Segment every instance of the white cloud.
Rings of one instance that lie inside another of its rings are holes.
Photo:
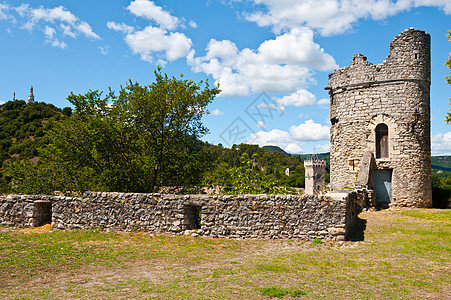
[[[204,72],[210,75],[215,79],[215,83],[219,83],[222,91],[221,96],[244,96],[252,92],[267,92],[290,93],[294,92],[303,86],[307,86],[313,75],[312,70],[331,71],[337,67],[333,57],[328,54],[313,41],[313,31],[307,28],[297,28],[278,36],[274,39],[265,41],[255,51],[248,48],[239,51],[233,42],[227,40],[219,41],[211,39],[206,48],[207,54],[203,57],[194,57],[194,51],[186,58],[194,72]]]
[[[98,47],[102,55],[107,55],[109,52],[110,46],[107,45],[103,47],[101,46]]]
[[[448,132],[444,133],[438,133],[431,137],[431,149],[432,153],[436,155],[440,154],[444,154],[448,155],[451,154],[451,132]]]
[[[65,36],[69,36],[73,38],[76,38],[76,35],[72,30],[71,26],[63,24],[60,24],[60,26],[63,31],[63,35]]]
[[[170,30],[172,30],[176,28],[179,22],[178,18],[173,16],[168,12],[163,10],[162,7],[157,6],[153,1],[143,0],[136,0],[131,2],[127,8],[131,13],[137,16],[145,18],[149,20],[153,20],[154,21],[163,28]]]
[[[211,110],[210,114],[215,116],[224,115],[224,113],[218,109],[216,109],[212,111]]]
[[[61,35],[64,37],[68,36],[74,38],[80,35],[97,40],[101,39],[100,36],[95,33],[87,22],[81,20],[71,12],[62,6],[51,8],[46,8],[42,6],[38,8],[33,8],[28,4],[23,4],[17,7],[10,7],[0,3],[0,20],[4,17],[3,11],[6,7],[10,12],[14,12],[16,14],[7,16],[7,18],[12,20],[12,22],[19,24],[20,28],[30,31],[34,30],[36,28],[44,33],[45,37],[45,42],[49,43],[54,46],[64,49],[68,46],[64,41],[60,41]]]
[[[319,100],[318,99],[317,104],[324,106],[326,106],[330,105],[330,99],[326,98],[324,98]]]
[[[44,33],[47,39],[53,39],[56,33],[55,29],[52,28],[48,26],[46,26],[43,31],[44,31]]]
[[[260,146],[271,145],[279,146],[286,151],[292,153],[299,153],[304,152],[302,148],[303,144],[292,139],[292,138],[288,132],[276,129],[274,129],[268,132],[262,131],[252,134],[246,142],[246,143],[251,144],[256,144]]]
[[[315,152],[318,153],[330,152],[330,143],[326,143],[328,144],[319,145],[321,144],[315,145]]]
[[[68,45],[64,42],[58,41],[60,40],[54,39],[56,40],[51,41],[51,45],[55,47],[60,47],[58,48],[65,49],[67,46]]]
[[[282,115],[285,110],[285,108],[283,106],[275,104],[276,103],[268,103],[270,104],[265,103],[261,103],[256,106],[261,109],[265,109],[270,110],[277,111],[280,113],[280,117]]]
[[[251,135],[246,142],[250,144],[258,144],[259,146],[272,145],[278,146],[290,153],[301,153],[305,151],[302,148],[304,142],[324,140],[329,140],[329,127],[316,123],[312,120],[308,120],[304,123],[297,126],[291,126],[289,132],[283,131],[278,129],[274,129],[268,132],[264,131],[260,131]],[[323,152],[329,151],[329,143],[324,145],[316,145],[316,150]]]
[[[76,25],[76,29],[80,32],[84,34],[86,36],[95,39],[100,39],[100,36],[93,32],[91,27],[88,23],[83,21]]]
[[[127,25],[123,23],[120,24],[115,22],[110,21],[108,22],[107,23],[107,27],[118,32],[123,32],[121,33],[128,34],[134,32],[134,27]]]
[[[348,30],[360,19],[365,19],[382,20],[386,18],[419,6],[436,7],[440,8],[447,14],[451,14],[451,2],[448,0],[400,0],[396,1],[382,0],[370,0],[366,1],[358,0],[305,0],[301,1],[297,0],[249,0],[265,6],[266,10],[254,12],[245,16],[250,21],[256,22],[260,26],[271,26],[275,32],[280,32],[284,30],[304,26],[316,29],[323,35],[339,34]]]
[[[266,128],[266,124],[262,121],[258,121],[255,125],[257,127],[262,128]]]
[[[330,134],[330,127],[316,123],[310,119],[301,124],[297,126],[290,126],[290,133],[293,139],[301,141],[312,141],[325,140],[329,140]]]
[[[65,49],[67,46],[68,45],[64,42],[59,41],[56,37],[56,33],[55,29],[49,26],[45,26],[45,27],[43,30],[44,34],[46,38],[46,42],[50,43],[52,46],[62,48],[60,49]]]
[[[8,9],[9,11],[9,6],[5,5],[7,4],[1,4],[0,2],[0,20],[5,20],[9,18],[9,17],[6,12]]]
[[[310,92],[304,89],[300,89],[294,93],[277,100],[277,101],[280,105],[287,106],[294,106],[298,107],[305,106],[310,106],[315,105],[316,101],[316,97]]]
[[[284,149],[286,152],[294,154],[299,154],[305,152],[301,147],[300,144],[293,143],[289,143]]]
[[[39,8],[35,9],[28,6],[22,6],[18,8],[19,14],[26,16],[27,14],[31,16],[30,20],[22,26],[26,29],[31,30],[40,22],[46,22],[54,24],[54,23],[59,22],[62,24],[63,33],[70,36],[74,37],[75,33],[71,30],[75,30],[75,32],[81,33],[87,37],[95,39],[101,39],[94,31],[93,33],[91,26],[86,22],[82,21],[76,16],[66,9],[65,7],[61,6],[53,8],[45,8],[42,6]]]
[[[165,59],[172,61],[185,56],[189,53],[192,43],[191,39],[187,38],[184,34],[176,32],[168,32],[164,29],[148,26],[141,31],[136,31],[125,36],[125,41],[134,54],[140,54],[142,60],[150,62],[154,60],[153,55],[156,53],[164,53]],[[165,60],[159,60],[160,63],[164,64]]]
[[[173,16],[162,8],[156,5],[153,1],[145,0],[136,0],[131,2],[127,9],[136,16],[155,21],[159,27],[148,25],[142,30],[137,30],[133,27],[122,23],[121,24],[111,21],[106,23],[108,28],[125,34],[124,40],[134,54],[139,54],[142,60],[153,63],[164,65],[169,61],[173,61],[180,58],[185,57],[190,53],[192,45],[192,40],[182,33],[172,31],[179,25],[179,19]]]
[[[192,20],[189,22],[189,26],[192,28],[198,28],[198,27],[197,23]]]
[[[14,10],[16,10],[19,14],[21,17],[25,17],[29,11],[29,4],[22,4],[18,7],[15,7]]]

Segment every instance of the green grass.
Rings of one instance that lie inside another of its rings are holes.
[[[298,297],[306,294],[306,292],[301,290],[294,289],[282,288],[277,286],[273,286],[273,287],[266,288],[262,288],[261,290],[261,294],[265,296],[281,298],[284,296],[289,295],[292,297]]]
[[[363,241],[342,243],[323,241],[318,244],[294,240],[240,240],[197,238],[182,236],[160,235],[153,236],[143,233],[108,233],[100,231],[58,231],[36,232],[28,230],[9,231],[0,227],[0,299],[83,299],[87,298],[108,299],[114,298],[135,299],[260,299],[283,298],[317,299],[321,298],[350,299],[450,299],[451,231],[450,210],[417,209],[412,210],[367,212],[358,216],[367,222]]]

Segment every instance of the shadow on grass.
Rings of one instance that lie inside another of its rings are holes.
[[[347,238],[348,241],[364,241],[364,232],[366,228],[366,225],[367,221],[358,217],[356,217],[356,219],[353,226],[352,226],[348,235]]]

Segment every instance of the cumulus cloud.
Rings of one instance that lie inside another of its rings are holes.
[[[107,27],[118,32],[123,32],[121,33],[127,34],[131,33],[134,31],[134,27],[127,25],[123,23],[120,24],[112,21],[108,21],[110,22],[107,22]]]
[[[179,19],[155,4],[153,1],[143,0],[136,0],[131,2],[127,9],[136,16],[154,21],[158,26],[147,25],[143,30],[138,30],[133,27],[123,23],[118,23],[111,21],[107,22],[108,28],[124,34],[124,40],[134,54],[139,54],[142,60],[152,63],[156,63],[164,65],[169,61],[173,61],[180,58],[185,57],[189,54],[192,46],[192,41],[185,34],[173,31],[178,27]]]
[[[63,31],[63,35],[65,36],[69,36],[73,38],[76,38],[76,33],[74,32],[73,31],[71,26],[63,24],[60,24],[60,26]]]
[[[68,35],[74,37],[75,33],[82,34],[87,37],[94,39],[101,39],[92,29],[90,25],[86,22],[81,20],[76,16],[65,8],[66,7],[61,6],[53,8],[45,8],[42,6],[38,8],[30,8],[28,5],[26,6],[21,5],[18,9],[19,14],[25,16],[30,16],[29,20],[23,25],[23,28],[31,30],[40,22],[54,23],[58,22],[64,25],[62,30]],[[67,26],[75,32],[69,31],[72,33],[68,34],[69,28]]]
[[[305,151],[301,148],[307,142],[312,141],[329,140],[329,127],[315,122],[312,120],[308,120],[304,123],[297,126],[290,126],[289,132],[277,129],[274,129],[268,132],[262,131],[257,132],[250,135],[246,142],[250,144],[258,144],[259,146],[272,145],[278,146],[290,153],[301,153]],[[317,151],[325,152],[329,150],[329,143],[324,145],[316,145]]]
[[[68,45],[63,41],[61,41],[62,38],[67,36],[75,39],[80,35],[96,40],[101,39],[99,35],[94,32],[90,25],[86,22],[81,20],[75,15],[64,7],[60,6],[52,8],[48,8],[41,6],[38,8],[32,8],[29,4],[25,4],[15,7],[4,4],[0,4],[0,19],[6,19],[26,30],[31,31],[36,29],[43,32],[45,37],[45,42],[51,44],[52,46],[64,49]],[[8,14],[4,13],[8,10]]]
[[[319,100],[318,99],[317,104],[324,106],[326,106],[330,105],[330,99],[326,98],[324,98]]]
[[[224,115],[224,113],[218,109],[216,109],[212,111],[211,110],[210,114],[215,116]]]
[[[206,48],[206,55],[202,57],[195,57],[194,49],[186,59],[194,72],[203,72],[210,75],[220,84],[223,96],[245,96],[252,92],[267,92],[290,93],[294,92],[300,87],[307,86],[312,79],[313,74],[312,70],[331,71],[337,67],[335,60],[313,41],[313,31],[308,28],[297,28],[264,42],[255,51],[248,48],[239,51],[234,43],[228,40],[219,41],[211,39]]]
[[[324,36],[343,33],[348,30],[360,19],[366,19],[381,20],[416,7],[424,6],[429,7],[437,7],[443,10],[447,14],[451,14],[451,2],[448,0],[400,0],[396,1],[380,0],[371,0],[367,1],[355,0],[305,0],[301,1],[295,0],[248,0],[264,6],[266,10],[260,10],[246,15],[247,20],[255,22],[260,26],[271,26],[275,32],[280,32],[284,30],[304,26],[316,29]]]
[[[162,7],[157,6],[153,1],[143,0],[136,0],[130,2],[130,4],[127,8],[131,13],[139,17],[142,17],[155,22],[162,28],[169,29],[167,30],[172,30],[176,28],[179,22],[178,18],[173,16],[168,12],[163,10]]]
[[[431,150],[434,155],[443,154],[449,155],[451,152],[451,132],[448,132],[444,133],[438,133],[431,137]]]
[[[290,126],[290,132],[291,136],[296,140],[303,141],[312,141],[325,140],[329,140],[330,134],[330,127],[316,123],[312,119],[304,121],[304,123],[297,126]]]
[[[264,131],[260,131],[256,133],[252,134],[246,142],[249,144],[256,144],[260,146],[271,145],[279,146],[286,151],[292,153],[297,153],[304,152],[302,148],[303,144],[294,140],[293,139],[288,132],[277,129],[274,129],[268,132]]]
[[[160,52],[164,53],[165,59],[172,61],[185,56],[189,53],[192,44],[191,39],[187,38],[184,34],[176,32],[168,32],[165,30],[157,27],[147,26],[141,31],[136,31],[125,36],[125,41],[134,54],[140,54],[142,60],[150,62],[154,61],[153,55]],[[164,64],[165,60],[161,60],[158,62]]]
[[[277,100],[277,101],[280,105],[287,106],[294,106],[298,107],[305,106],[310,106],[315,105],[316,101],[316,97],[310,92],[304,89],[300,89],[294,93]]]
[[[330,143],[325,144],[321,145],[322,144],[315,145],[315,151],[316,153],[320,153],[329,152],[330,150]]]
[[[64,42],[59,41],[56,37],[56,30],[53,28],[49,26],[45,26],[45,27],[43,30],[44,34],[46,38],[46,42],[51,44],[52,46],[61,48],[62,49],[66,48],[67,46],[68,45]]]

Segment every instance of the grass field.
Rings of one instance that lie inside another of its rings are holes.
[[[293,240],[231,240],[162,235],[153,236],[145,233],[110,233],[94,231],[51,231],[49,226],[31,229],[18,229],[0,228],[0,299],[7,299],[241,299],[315,299],[319,298],[336,299],[451,299],[451,210],[416,209],[411,210],[367,212],[360,214],[360,225],[366,230],[354,237],[364,241],[336,242],[304,242]]]

